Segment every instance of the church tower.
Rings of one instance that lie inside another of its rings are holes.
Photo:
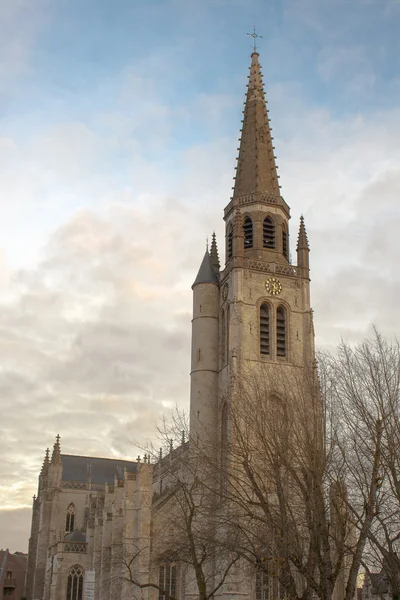
[[[292,264],[289,245],[289,231],[290,209],[281,195],[275,160],[273,141],[264,91],[258,53],[254,51],[252,55],[241,133],[233,196],[223,212],[226,226],[225,245],[225,269],[220,271],[216,242],[214,236],[211,252],[207,250],[193,286],[193,299],[191,393],[191,434],[193,438],[209,435],[220,440],[226,426],[225,422],[232,378],[242,370],[252,366],[268,369],[281,365],[293,371],[311,364],[314,358],[314,336],[312,310],[310,305],[309,246],[303,216],[300,221],[297,244],[297,265]]]

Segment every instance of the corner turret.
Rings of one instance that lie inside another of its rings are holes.
[[[219,265],[215,239],[213,235],[212,249],[212,258],[207,248],[198,273],[192,287],[193,291],[192,349],[191,358],[190,425],[190,433],[196,444],[206,440],[210,436],[216,436],[217,417],[218,372],[219,322],[219,275],[217,269]]]

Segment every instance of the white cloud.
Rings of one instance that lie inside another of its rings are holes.
[[[236,140],[228,137],[222,123],[233,102],[229,95],[201,95],[174,108],[157,94],[168,78],[170,63],[150,60],[124,73],[114,112],[97,111],[90,121],[48,127],[30,140],[0,139],[0,191],[5,259],[0,262],[0,405],[7,428],[1,439],[0,504],[28,507],[46,444],[60,431],[64,452],[134,457],[137,452],[133,444],[153,434],[155,422],[168,405],[188,402],[190,359],[191,286],[204,250],[205,237],[216,227],[221,251],[224,237],[222,214],[231,192]],[[343,333],[353,341],[361,338],[373,321],[385,331],[399,330],[397,314],[399,245],[397,236],[400,150],[400,113],[396,110],[344,118],[335,117],[326,110],[311,109],[299,100],[299,89],[282,85],[270,88],[271,111],[285,198],[292,207],[292,253],[294,249],[300,212],[304,212],[311,244],[312,301],[316,312],[317,343],[332,347]],[[175,141],[173,132],[189,130],[197,116],[207,134],[195,143]],[[28,532],[21,527],[8,537],[15,549],[23,549]],[[0,513],[3,525],[14,512]],[[325,64],[329,77],[339,67]],[[27,523],[27,507],[19,512]]]

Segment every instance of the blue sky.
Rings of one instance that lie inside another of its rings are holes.
[[[250,32],[254,22],[260,35],[259,47],[284,196],[292,210],[291,249],[294,254],[299,215],[304,214],[311,244],[312,303],[314,307],[317,346],[331,349],[342,336],[354,342],[363,338],[375,322],[385,334],[400,333],[397,302],[400,292],[399,262],[400,132],[400,0],[163,0],[10,0],[0,3],[0,411],[8,427],[0,437],[0,520],[1,544],[22,550],[26,549],[30,514],[29,506],[45,447],[60,433],[64,452],[131,457],[133,445],[152,435],[159,415],[175,402],[187,407],[189,378],[191,286],[204,250],[205,239],[215,228],[223,256],[223,209],[230,197],[251,46]]]

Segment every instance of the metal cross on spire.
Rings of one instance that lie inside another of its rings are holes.
[[[253,39],[253,51],[256,52],[257,52],[257,44],[256,42],[257,38],[261,38],[264,37],[259,35],[256,33],[256,29],[254,24],[253,27],[253,32],[251,33],[247,33],[247,35],[252,37]]]

